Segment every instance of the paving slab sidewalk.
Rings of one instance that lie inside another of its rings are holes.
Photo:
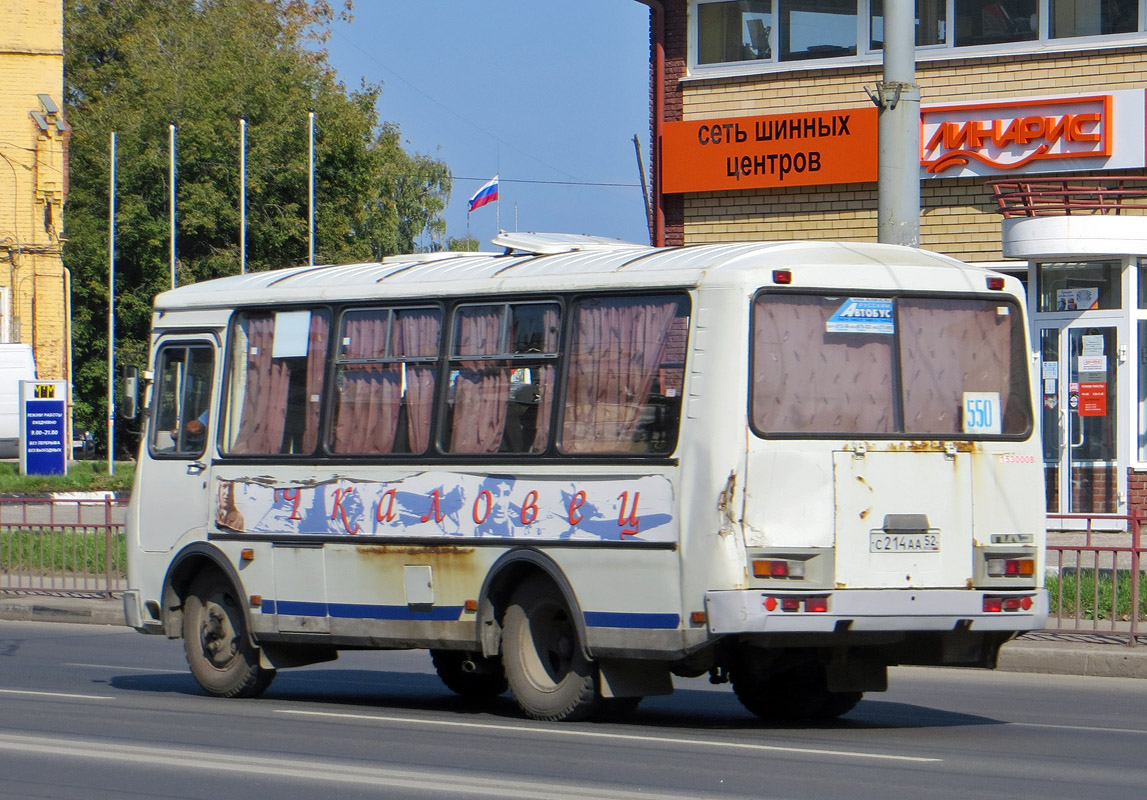
[[[1127,647],[1128,636],[1098,631],[1041,631],[1026,634],[1004,646],[1001,651],[998,667],[1000,671],[1106,677],[1147,678],[1147,634],[1138,636],[1138,647]],[[22,620],[66,622],[124,626],[122,603],[118,598],[91,597],[78,593],[74,596],[0,594],[0,620]]]

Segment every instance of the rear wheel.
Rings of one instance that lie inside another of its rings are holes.
[[[835,719],[853,709],[862,699],[862,692],[830,692],[827,687],[827,675],[823,664],[811,662],[791,667],[783,672],[773,673],[754,668],[751,664],[741,664],[731,672],[730,678],[736,696],[749,711],[764,719],[780,721],[819,720]]]
[[[599,705],[594,664],[583,655],[574,622],[559,591],[549,580],[532,577],[514,591],[504,617],[502,640],[502,658],[507,681],[519,706],[527,716],[538,720],[557,721],[584,719],[594,714]]]
[[[184,606],[183,621],[183,635],[186,657],[192,673],[196,680],[208,694],[221,697],[252,697],[260,695],[270,684],[276,672],[259,667],[259,655],[249,636],[245,611],[230,581],[215,572],[205,572],[195,578]]]
[[[486,700],[504,693],[508,687],[500,658],[484,658],[474,654],[461,651],[443,650],[431,650],[432,662],[438,675],[446,687],[464,698],[471,700]]]

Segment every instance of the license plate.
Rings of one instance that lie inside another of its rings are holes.
[[[870,552],[879,553],[939,552],[940,548],[939,534],[926,532],[916,533],[888,533],[884,531],[875,531],[870,533]]]

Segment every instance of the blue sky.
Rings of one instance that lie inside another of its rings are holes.
[[[491,204],[470,214],[470,232],[487,248],[498,227],[517,230],[587,233],[648,242],[633,136],[639,134],[645,167],[649,169],[648,8],[634,0],[580,0],[574,4],[545,0],[357,0],[353,23],[337,23],[326,46],[331,64],[349,89],[364,80],[384,84],[379,106],[380,119],[399,124],[407,151],[428,154],[447,162],[455,177],[453,194],[446,212],[449,237],[465,236],[467,199],[488,179],[500,173],[500,209]]]

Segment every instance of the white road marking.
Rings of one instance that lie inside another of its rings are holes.
[[[112,700],[116,698],[110,696],[104,696],[53,692],[25,690],[5,689],[0,688],[0,694],[19,695],[73,699],[100,700]]]
[[[0,734],[0,751],[130,764],[133,768],[156,767],[209,771],[213,774],[228,772],[286,780],[305,780],[323,783],[351,784],[396,790],[406,789],[458,795],[536,800],[685,800],[698,797],[697,793],[682,794],[645,790],[633,791],[617,787],[598,786],[588,783],[575,784],[553,780],[538,782],[470,772],[390,768],[345,761],[310,759],[294,757],[280,758],[206,748],[176,748],[93,740]]]
[[[276,709],[276,713],[306,716],[418,725],[488,730],[502,732],[520,732],[535,736],[542,733],[558,736],[659,744],[685,745],[695,747],[722,748],[757,751],[781,752],[800,755],[826,756],[925,763],[943,762],[943,758],[923,757],[804,747],[787,746],[643,735],[612,733],[568,728],[465,722],[446,720],[430,720],[396,716],[374,715],[282,709]]]
[[[1008,725],[1027,727],[1079,731],[1102,732],[1107,733],[1147,735],[1147,730],[1141,729],[1126,729],[1106,727],[1102,727],[1040,723],[1009,722]]]
[[[128,671],[149,673],[190,674],[187,669],[180,670],[174,669],[169,669],[125,666],[82,663],[68,663],[64,666],[102,669],[120,671]]]

